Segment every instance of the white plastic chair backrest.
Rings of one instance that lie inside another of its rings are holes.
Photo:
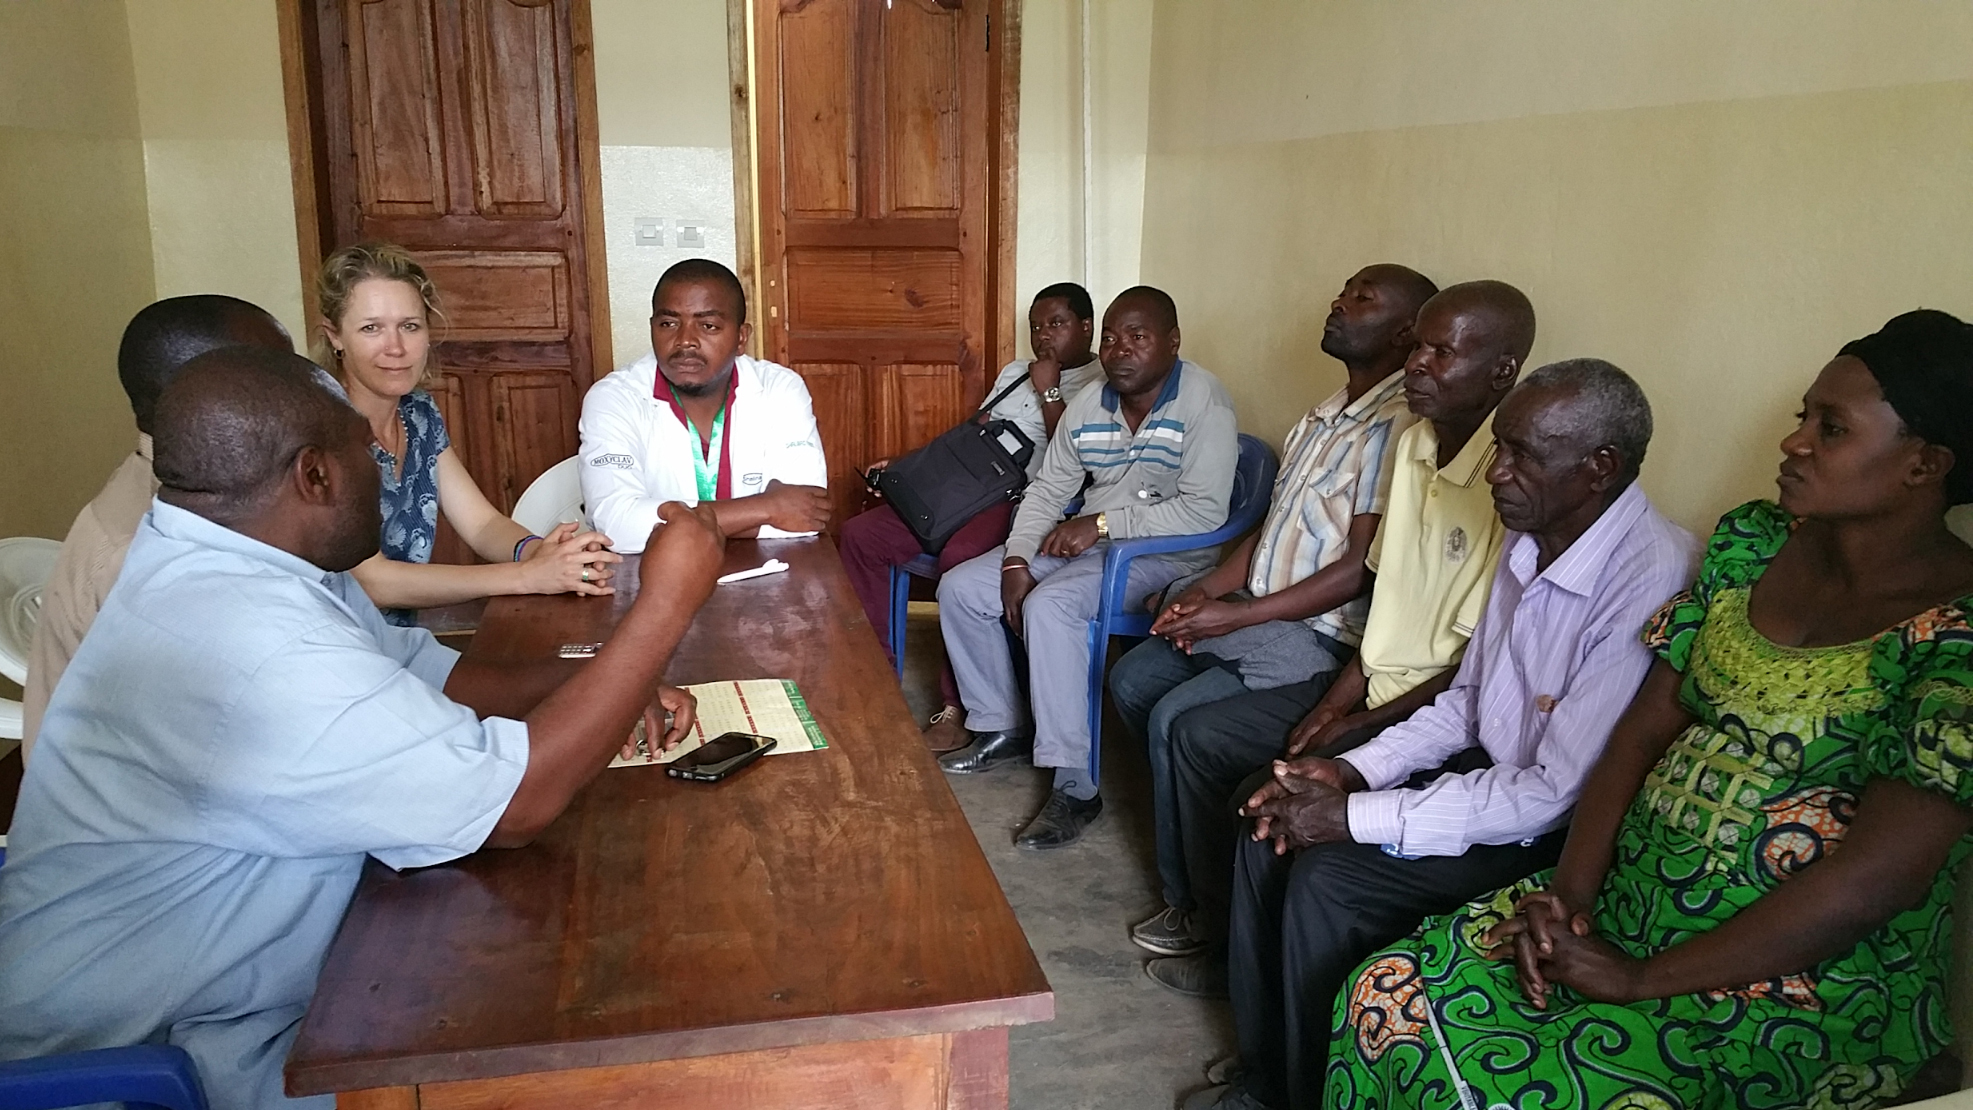
[[[587,524],[579,478],[580,456],[571,456],[550,468],[533,481],[515,504],[511,518],[532,533],[544,535],[560,523],[573,522]]]
[[[60,548],[58,541],[35,537],[0,538],[0,673],[16,683],[24,682],[34,629],[40,610],[42,589],[53,570]]]

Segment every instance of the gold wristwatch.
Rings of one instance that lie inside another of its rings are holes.
[[[1099,540],[1109,540],[1110,534],[1107,518],[1107,512],[1099,512],[1096,517],[1096,527]]]

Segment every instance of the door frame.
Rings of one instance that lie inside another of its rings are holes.
[[[995,105],[988,132],[990,198],[987,222],[990,243],[987,306],[988,363],[983,369],[988,382],[1000,367],[1017,357],[1020,332],[1015,313],[1020,306],[1016,280],[1019,110],[1022,0],[938,0],[943,6],[958,7],[963,2],[987,4],[991,43],[988,69]],[[760,255],[762,219],[759,197],[773,194],[757,181],[758,135],[753,107],[757,83],[752,0],[727,0],[731,126],[733,149],[736,249],[739,276],[753,306],[769,303],[760,281],[764,262]],[[756,327],[748,353],[761,356],[766,328]]]
[[[315,66],[317,24],[303,6],[337,0],[275,0],[305,325],[304,350],[311,348],[320,310],[314,281],[330,237],[331,215],[322,205],[329,189],[321,155],[327,141],[320,73]],[[589,308],[592,365],[586,381],[591,383],[614,370],[601,181],[600,146],[590,0],[570,0],[572,76],[576,94],[576,142],[583,197],[582,216]],[[579,390],[586,384],[578,375]]]

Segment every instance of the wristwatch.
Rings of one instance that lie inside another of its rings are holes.
[[[1050,387],[1039,394],[1040,398],[1043,403],[1061,403],[1064,399],[1059,385]]]
[[[1107,512],[1099,512],[1096,517],[1096,527],[1099,540],[1109,540],[1110,534],[1107,518]]]

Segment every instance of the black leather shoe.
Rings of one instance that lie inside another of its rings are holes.
[[[972,742],[965,747],[939,756],[938,761],[944,772],[955,774],[967,774],[985,771],[1011,761],[1030,758],[1033,747],[1033,733],[1027,730],[974,733]]]
[[[1060,790],[1054,790],[1040,811],[1017,836],[1015,842],[1018,847],[1034,850],[1046,850],[1066,846],[1079,840],[1083,832],[1100,814],[1103,808],[1100,795],[1086,800],[1076,800]]]

